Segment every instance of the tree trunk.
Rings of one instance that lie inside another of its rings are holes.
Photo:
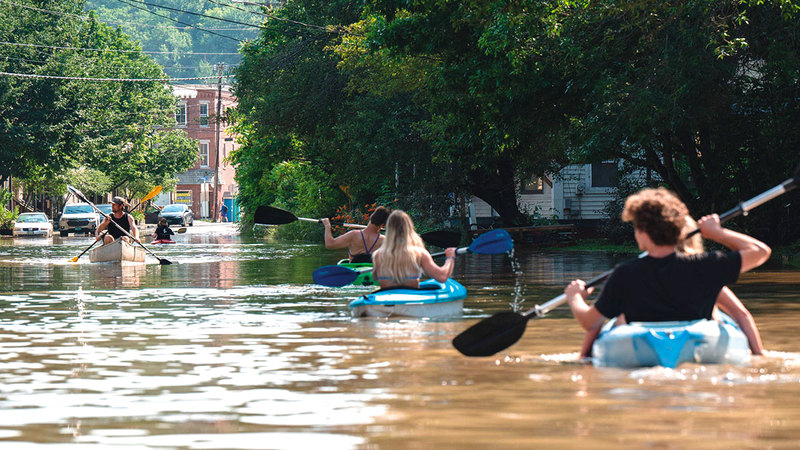
[[[518,210],[516,180],[511,160],[502,156],[498,161],[497,167],[491,171],[481,167],[470,172],[468,182],[468,191],[490,205],[493,209],[499,213],[504,226],[518,226],[527,224],[527,217]]]

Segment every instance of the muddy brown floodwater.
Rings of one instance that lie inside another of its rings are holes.
[[[43,240],[0,239],[0,442],[3,448],[27,448],[36,444],[59,444],[45,448],[174,448],[179,449],[346,448],[796,448],[800,442],[800,347],[796,334],[800,308],[800,271],[775,262],[744,276],[733,288],[754,315],[768,352],[748,367],[683,365],[676,369],[654,368],[632,370],[597,368],[575,361],[583,333],[566,309],[558,309],[545,319],[531,321],[519,343],[491,358],[466,358],[452,348],[450,339],[478,320],[498,311],[530,308],[560,294],[568,280],[595,276],[627,257],[518,249],[514,256],[459,256],[455,277],[469,289],[463,317],[439,320],[350,319],[346,304],[364,288],[326,288],[312,283],[311,274],[316,267],[334,263],[341,255],[318,246],[240,239],[232,225],[197,224],[170,246],[150,247],[158,256],[176,263],[164,267],[149,255],[145,265],[91,264],[85,256],[76,263],[68,262],[92,241],[81,236]]]

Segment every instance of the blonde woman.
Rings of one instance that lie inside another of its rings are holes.
[[[401,287],[418,288],[420,279],[424,274],[443,284],[451,276],[455,265],[456,248],[452,247],[445,250],[446,258],[442,267],[435,263],[420,237],[416,232],[412,221],[408,214],[401,210],[395,210],[389,216],[386,226],[386,235],[381,246],[373,252],[373,272],[381,288]]]

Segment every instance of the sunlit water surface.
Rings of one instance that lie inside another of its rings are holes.
[[[341,255],[318,246],[240,239],[231,225],[198,224],[168,246],[148,246],[156,256],[174,263],[161,266],[153,255],[140,265],[90,264],[86,254],[76,263],[69,262],[92,242],[85,237],[44,240],[0,239],[0,442],[3,448],[27,448],[46,443],[46,448],[239,448],[447,448],[620,447],[791,448],[800,444],[800,345],[796,337],[800,295],[800,271],[776,264],[744,276],[734,288],[756,318],[769,354],[747,367],[684,365],[674,370],[659,368],[632,370],[597,368],[575,361],[583,333],[567,311],[561,308],[545,319],[532,321],[518,344],[492,358],[466,358],[453,349],[449,341],[475,321],[502,310],[528,308],[557,296],[571,278],[594,276],[627,257],[518,249],[513,257],[472,255],[459,257],[455,277],[470,290],[463,317],[439,320],[350,319],[346,305],[362,288],[333,289],[312,284],[311,273],[317,267],[334,263]]]

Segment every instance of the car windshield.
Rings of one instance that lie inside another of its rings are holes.
[[[163,208],[162,212],[182,212],[184,209],[184,205],[168,205]]]
[[[98,209],[107,215],[112,213],[112,208],[111,204],[99,204],[101,205],[97,205]]]
[[[17,222],[22,223],[26,223],[45,222],[46,224],[47,220],[44,215],[21,215],[17,218]]]
[[[69,205],[65,206],[63,213],[66,214],[88,214],[94,212],[91,206],[87,204],[78,204],[76,205]]]

